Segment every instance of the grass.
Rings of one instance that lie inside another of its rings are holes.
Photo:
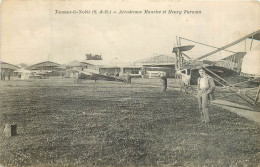
[[[260,133],[259,125],[238,116],[223,109],[213,106],[209,108],[211,123],[207,125],[199,121],[199,113],[196,109],[197,101],[194,97],[183,94],[177,90],[171,89],[164,93],[160,92],[160,87],[152,87],[148,85],[160,85],[159,80],[148,80],[136,79],[132,81],[139,84],[125,85],[121,83],[98,81],[85,81],[81,84],[74,84],[72,79],[51,78],[44,80],[10,81],[2,82],[1,103],[2,128],[5,122],[18,124],[18,135],[9,138],[3,137],[1,150],[2,163],[6,166],[124,166],[256,166],[260,164],[259,153],[260,146],[259,141]],[[169,86],[175,82],[169,79]]]

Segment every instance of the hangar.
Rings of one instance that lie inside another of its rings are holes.
[[[158,70],[159,71],[167,72],[166,73],[168,78],[174,78],[175,76],[175,57],[161,54],[163,55],[159,55],[152,57],[148,58],[137,61],[134,62],[135,65],[141,65],[144,72],[145,78],[150,78],[157,77]]]
[[[121,77],[129,72],[132,76],[136,75],[138,77],[151,78],[158,77],[158,72],[162,71],[166,72],[167,76],[171,78],[175,77],[175,57],[166,55],[160,55],[152,57],[133,62],[125,62],[116,58],[111,59],[110,61],[98,60],[87,60],[77,61],[77,60],[70,62],[67,64],[65,64],[66,68],[66,76],[70,78],[72,74],[71,70],[73,69],[78,70],[82,70],[82,71],[86,69],[98,73],[113,76],[118,73]]]
[[[44,73],[48,73],[48,76],[61,76],[63,72],[64,72],[66,71],[61,68],[58,68],[62,66],[61,65],[57,63],[49,61],[45,61],[45,62],[38,63],[31,66],[27,68],[28,70],[38,72]]]
[[[21,68],[15,65],[10,64],[5,62],[1,62],[1,80],[5,80],[7,76],[8,80],[10,80],[14,75],[14,71],[18,70]]]

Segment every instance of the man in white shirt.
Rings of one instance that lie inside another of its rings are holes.
[[[209,95],[213,95],[213,92],[215,88],[215,85],[213,79],[205,73],[205,72],[202,67],[199,71],[200,77],[198,79],[198,89],[197,87],[198,93],[198,101],[199,109],[201,112],[202,121],[206,123],[210,122],[209,121],[208,106],[208,101]]]

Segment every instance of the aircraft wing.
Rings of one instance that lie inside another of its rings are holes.
[[[74,69],[71,71],[78,73],[79,73],[79,79],[94,80],[95,80],[91,73],[89,72],[82,71]]]
[[[82,71],[76,70],[72,70],[79,73],[79,79],[92,80],[98,80],[113,81],[120,82],[124,82],[124,79],[110,76],[99,74],[91,72]]]
[[[95,80],[100,80],[111,81],[124,82],[124,79],[119,78],[105,75],[99,74],[92,74],[92,76],[94,79]]]
[[[79,79],[91,80],[95,80],[95,79],[92,75],[92,74],[85,72],[81,72],[80,70],[79,75]]]
[[[238,43],[247,39],[248,38],[254,39],[255,40],[259,40],[260,36],[260,30],[257,31],[252,33],[239,39],[235,41],[220,48],[218,48],[215,50],[202,56],[199,56],[201,57],[194,59],[196,60],[200,60],[209,56],[225,49],[237,44]]]
[[[259,32],[248,38],[260,41],[260,31],[257,31]]]
[[[246,54],[246,52],[238,52],[234,54],[223,59],[221,60],[229,60],[233,62],[237,62],[236,63],[243,59],[243,58]]]

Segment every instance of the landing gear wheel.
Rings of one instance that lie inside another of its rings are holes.
[[[185,93],[191,94],[195,91],[194,90],[192,86],[187,86],[185,90],[187,92]]]

